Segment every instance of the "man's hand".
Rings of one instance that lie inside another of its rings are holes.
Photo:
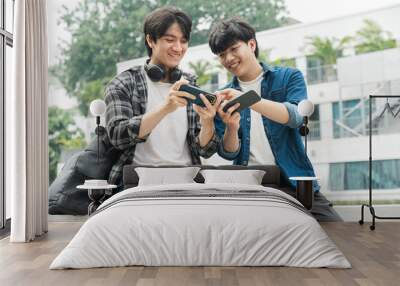
[[[222,100],[222,97],[218,96],[216,101],[213,106],[206,97],[202,94],[200,94],[200,97],[204,103],[205,107],[203,107],[193,104],[193,108],[200,118],[201,129],[199,134],[199,138],[200,146],[203,147],[207,145],[213,137],[215,132],[214,118],[217,112],[219,106]]]
[[[218,110],[218,113],[222,120],[230,131],[236,131],[239,129],[240,125],[240,113],[234,111],[240,106],[240,102],[231,107],[225,112],[224,113],[223,109],[228,102],[229,101],[241,95],[243,92],[236,90],[237,89],[227,88],[229,89],[222,90],[218,92],[218,96],[221,96],[224,100],[221,104]]]
[[[206,97],[202,94],[200,94],[200,97],[205,105],[205,107],[202,107],[195,104],[193,104],[193,108],[200,118],[200,122],[202,126],[206,125],[213,126],[215,116],[222,100],[222,97],[217,95],[217,99],[214,105],[212,105]]]
[[[167,113],[169,113],[174,112],[177,108],[186,106],[187,102],[186,98],[194,100],[195,96],[188,93],[187,92],[179,91],[180,86],[184,84],[188,84],[188,80],[182,79],[173,84],[170,90],[169,96],[166,99],[163,105],[163,107]]]
[[[217,94],[227,100],[222,102],[218,110],[218,113],[224,123],[225,123],[226,127],[223,140],[223,147],[225,151],[230,152],[235,152],[239,149],[239,144],[238,131],[240,127],[240,113],[235,111],[240,105],[240,103],[236,103],[236,104],[232,106],[225,112],[223,110],[226,104],[231,100],[243,93],[233,89],[228,89],[221,91]]]
[[[233,132],[237,132],[239,130],[240,124],[240,113],[235,111],[240,105],[240,103],[237,103],[231,107],[225,112],[224,113],[223,109],[227,103],[227,101],[224,101],[220,106],[218,110],[218,113],[220,117],[226,126],[226,128]]]
[[[235,89],[229,88],[217,92],[218,95],[222,96],[222,99],[225,100],[231,100],[243,94],[243,92]]]

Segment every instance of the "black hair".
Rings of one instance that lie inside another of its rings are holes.
[[[146,35],[149,35],[151,39],[155,42],[164,35],[171,25],[177,22],[186,40],[190,41],[190,36],[192,25],[192,20],[190,16],[184,12],[176,8],[171,6],[164,7],[160,8],[153,11],[145,17],[144,24],[144,37],[145,45],[150,58],[152,54],[152,50],[148,44],[146,39]]]
[[[238,17],[233,17],[228,19],[218,22],[214,24],[209,35],[209,45],[211,49],[214,54],[218,54],[223,52],[234,44],[239,41],[247,42],[253,38],[256,42],[255,56],[258,57],[259,51],[255,33],[255,29],[242,19]]]

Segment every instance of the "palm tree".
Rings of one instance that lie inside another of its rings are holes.
[[[343,56],[343,52],[347,45],[351,40],[352,38],[348,36],[341,39],[333,38],[324,38],[317,36],[313,36],[311,37],[307,37],[307,45],[311,48],[310,51],[311,55],[308,57],[308,61],[311,62],[316,59],[317,65],[314,67],[309,69],[307,73],[309,78],[308,81],[311,82],[315,82],[335,80],[336,78],[336,70],[334,66],[336,64],[337,58]]]
[[[353,39],[348,36],[341,39],[333,38],[324,38],[317,36],[306,37],[308,41],[307,43],[311,48],[311,56],[319,59],[322,65],[331,65],[336,64],[336,60],[343,55],[343,51],[346,47],[349,42]]]
[[[360,30],[356,32],[356,41],[357,43],[355,47],[356,54],[361,54],[376,51],[392,48],[396,48],[396,41],[392,37],[391,33],[387,31],[383,31],[381,27],[375,22],[366,18],[364,21],[364,26]]]
[[[200,61],[193,62],[189,62],[189,66],[197,76],[197,85],[202,86],[208,83],[211,79],[211,75],[210,70],[212,69],[212,65],[209,61],[203,60],[198,60]]]

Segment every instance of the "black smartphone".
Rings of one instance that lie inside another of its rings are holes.
[[[261,100],[261,97],[253,90],[249,90],[251,91],[246,92],[239,96],[231,100],[224,106],[223,111],[226,112],[231,107],[237,103],[240,103],[240,106],[234,111],[240,112],[244,109],[247,108]]]
[[[213,106],[217,100],[217,96],[214,94],[204,91],[197,87],[188,84],[184,84],[180,86],[179,91],[183,91],[191,94],[195,96],[197,98],[194,100],[192,100],[193,103],[202,107],[205,107],[205,105],[200,97],[200,94],[203,94]],[[185,98],[188,100],[191,100],[189,99]]]

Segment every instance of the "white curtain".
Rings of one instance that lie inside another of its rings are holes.
[[[13,53],[15,66],[13,72],[13,93],[10,99],[11,114],[7,126],[11,139],[6,141],[13,142],[8,146],[10,170],[9,185],[11,189],[11,231],[10,242],[28,242],[48,231],[47,215],[48,211],[48,152],[47,119],[48,77],[47,78],[48,62],[47,31],[46,0],[16,0],[15,5],[15,35]]]

